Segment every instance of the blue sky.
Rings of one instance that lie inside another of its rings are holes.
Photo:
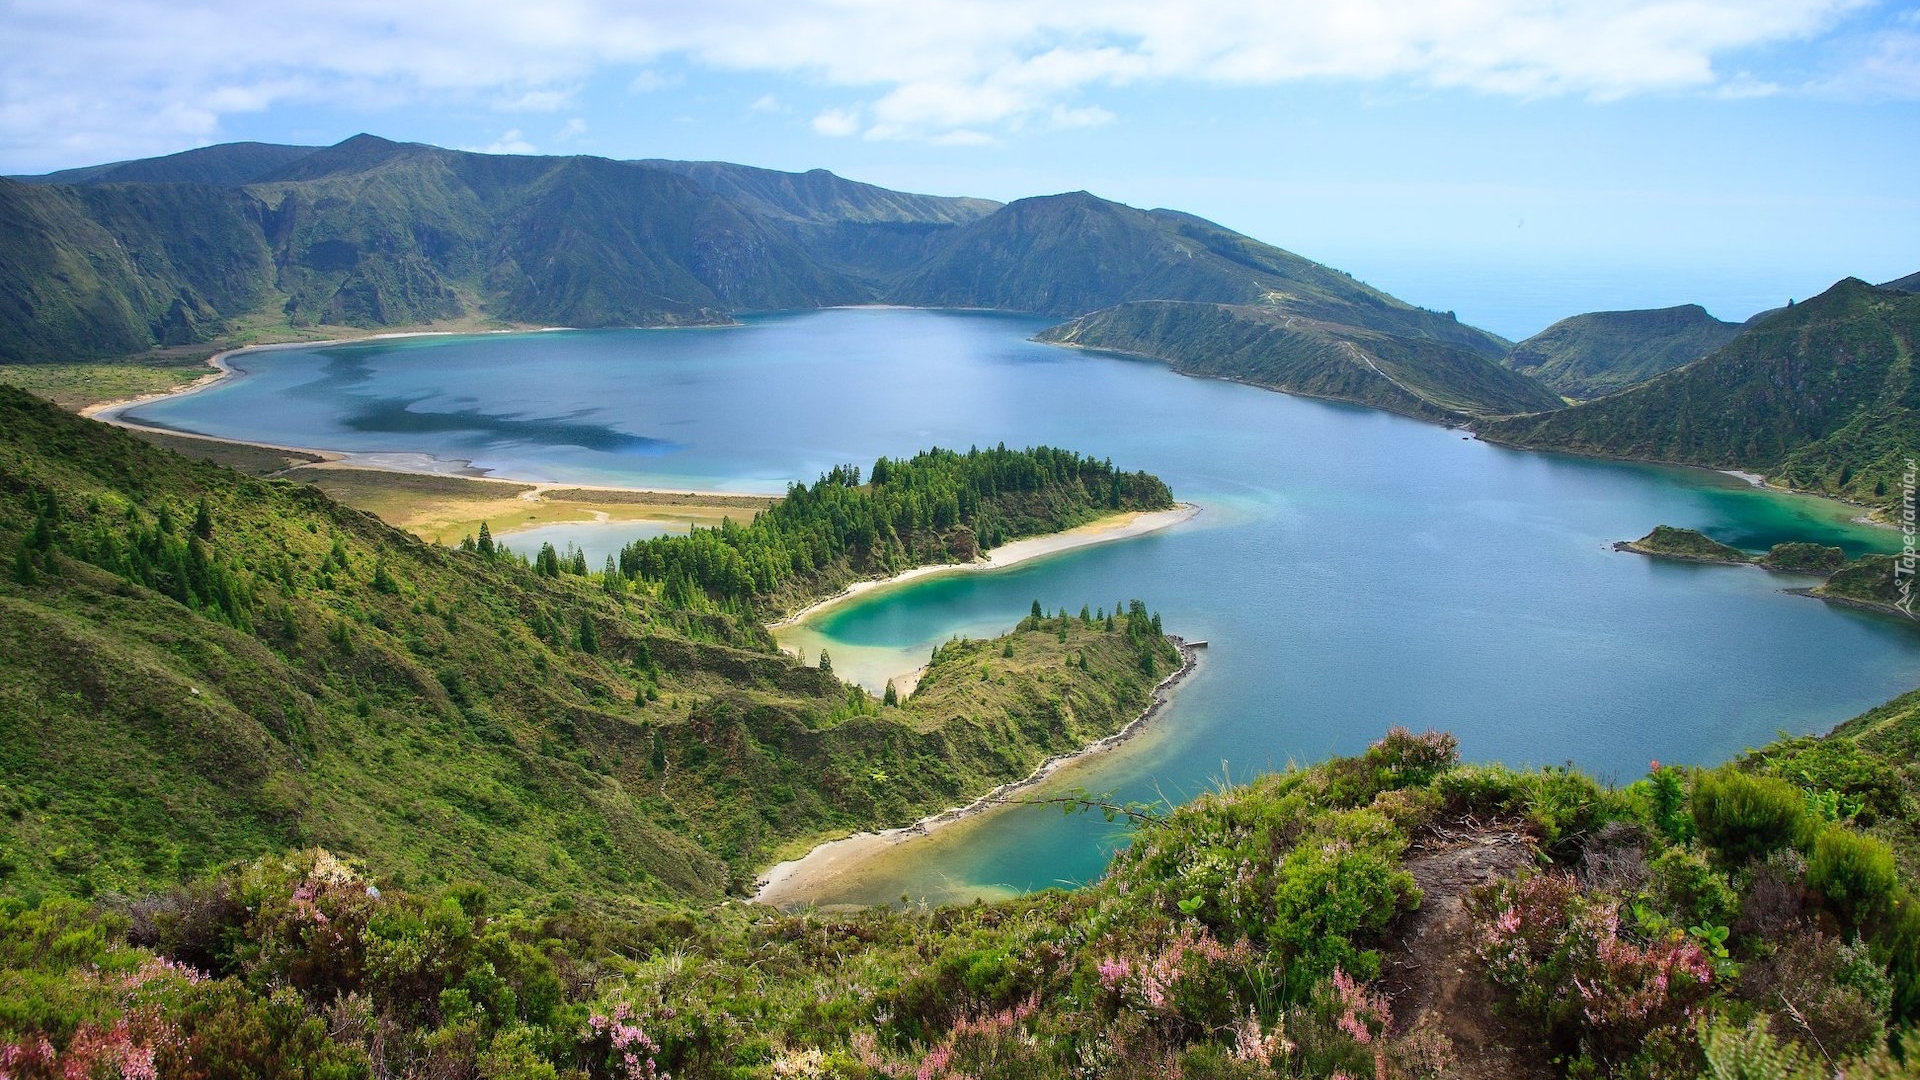
[[[1184,8],[1140,0],[1079,4],[1025,0],[710,0],[704,4],[561,0],[519,7],[468,0],[283,0],[0,0],[10,57],[0,75],[0,173],[38,172],[240,139],[325,145],[360,131],[480,151],[719,159],[790,170],[819,167],[889,187],[1006,199],[1080,188],[1139,206],[1176,206],[1347,270],[1405,297],[1516,337],[1579,310],[1699,301],[1728,319],[1818,291],[1845,274],[1881,280],[1920,270],[1920,7],[1862,0],[1348,0],[1344,3],[1226,0]]]

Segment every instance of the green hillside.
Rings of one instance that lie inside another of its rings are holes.
[[[1920,383],[1913,364],[1914,345],[1920,338],[1920,296],[1845,279],[1822,295],[1774,313],[1704,359],[1607,398],[1546,415],[1491,421],[1480,428],[1484,438],[1527,447],[1757,471],[1777,483],[1880,505],[1896,502],[1906,464],[1920,446]]]
[[[1565,319],[1515,346],[1504,362],[1508,367],[1538,379],[1560,394],[1573,399],[1591,399],[1614,393],[1709,354],[1741,332],[1741,325],[1717,320],[1696,304],[1663,309],[1588,313]]]
[[[1562,402],[1539,383],[1504,368],[1481,353],[1447,342],[1370,330],[1288,314],[1286,306],[1228,305],[1143,301],[1118,305],[1041,332],[1037,340],[1133,353],[1166,360],[1183,373],[1242,381],[1286,392],[1369,405],[1425,419],[1449,421],[1468,416],[1511,414],[1557,408]]]
[[[148,899],[0,901],[0,1059],[22,1076],[101,1075],[146,1066],[166,1076],[637,1078],[964,1077],[1694,1077],[1793,1080],[1911,1077],[1911,1026],[1920,1013],[1920,907],[1915,897],[1920,693],[1868,713],[1826,738],[1784,739],[1719,769],[1660,767],[1620,789],[1560,767],[1529,771],[1459,763],[1450,735],[1391,730],[1364,753],[1221,787],[1176,810],[1125,806],[1136,831],[1100,883],[962,907],[787,913],[733,906],[605,915],[561,895],[503,898],[473,884],[410,890],[322,850],[268,857]]]
[[[1410,306],[1332,269],[1187,214],[1165,210],[1143,211],[1081,192],[1020,200],[954,232],[925,265],[902,278],[888,293],[892,302],[933,306],[977,306],[1075,317],[1128,301],[1161,300],[1260,305],[1303,318],[1457,345],[1496,359],[1506,354],[1508,343],[1442,314]]]
[[[674,175],[595,158],[519,158],[471,154],[362,136],[300,159],[248,191],[265,203],[281,253],[280,287],[289,321],[371,326],[415,323],[479,310],[520,323],[581,326],[698,324],[729,321],[729,310],[807,306],[852,297],[851,287],[816,270],[790,240],[721,199]]]
[[[32,361],[65,355],[100,356],[137,352],[153,345],[197,341],[222,327],[223,320],[256,309],[267,296],[273,265],[254,200],[229,190],[191,185],[87,187],[33,186],[0,179],[0,291],[0,362]]]
[[[775,651],[763,627],[695,571],[741,529],[628,574],[506,555],[479,541],[460,552],[423,544],[304,485],[259,480],[185,459],[2,386],[0,393],[0,863],[0,893],[137,893],[229,861],[316,843],[356,857],[397,884],[476,880],[504,895],[555,893],[626,900],[716,896],[743,885],[777,847],[797,839],[905,821],[970,797],[1130,722],[1178,659],[1142,608],[1112,622],[1063,620],[941,650],[918,693],[896,708]],[[1028,532],[1096,513],[1113,499],[1110,482],[1088,492],[1079,472],[1037,479],[1017,500]],[[954,558],[907,531],[898,550],[865,548],[861,534],[795,533],[846,544],[835,581],[912,557]],[[789,498],[843,512],[892,503],[885,481],[854,490],[826,478]],[[949,529],[1007,520],[1015,504],[983,499]],[[957,485],[939,459],[917,470],[915,484]],[[1007,451],[1002,466],[1059,459]],[[816,516],[789,510],[785,521],[813,528]]]
[[[847,180],[820,168],[803,173],[789,173],[719,162],[682,162],[649,160],[636,163],[680,174],[774,225],[821,263],[860,282],[866,290],[861,300],[878,299],[898,275],[919,266],[954,230],[997,210],[1002,205],[990,200],[905,193]]]

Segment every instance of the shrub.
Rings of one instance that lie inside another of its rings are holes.
[[[1368,762],[1393,776],[1398,785],[1418,786],[1424,784],[1434,776],[1458,763],[1459,759],[1457,739],[1449,733],[1430,729],[1416,736],[1406,728],[1396,726],[1388,730],[1382,738],[1371,745],[1365,755]]]
[[[1882,915],[1891,905],[1897,885],[1893,852],[1882,840],[1838,825],[1829,825],[1821,830],[1814,844],[1807,871],[1808,884],[1842,915],[1857,925]]]
[[[1730,926],[1739,912],[1739,898],[1723,874],[1711,867],[1701,855],[1693,849],[1674,847],[1664,852],[1651,863],[1650,891],[1652,900],[1661,913],[1681,925]]]
[[[1515,992],[1519,1013],[1546,1025],[1552,1038],[1609,1067],[1652,1055],[1664,1060],[1689,1056],[1693,1024],[1716,976],[1711,961],[1696,943],[1675,932],[1645,943],[1621,936],[1618,905],[1610,899],[1584,896],[1569,876],[1549,874],[1495,883],[1469,897],[1477,934],[1476,949],[1493,981]]]
[[[1742,863],[1803,842],[1806,830],[1805,800],[1797,788],[1778,778],[1752,775],[1726,767],[1696,775],[1692,795],[1694,817],[1700,838],[1729,862]]]
[[[1746,965],[1740,976],[1738,995],[1772,1017],[1772,1030],[1782,1038],[1800,1041],[1810,1050],[1842,1055],[1867,1051],[1883,1042],[1893,990],[1886,971],[1876,963],[1863,943],[1844,944],[1831,936],[1802,933],[1789,936],[1772,956]]]

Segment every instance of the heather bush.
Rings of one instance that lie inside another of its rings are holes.
[[[1493,981],[1513,992],[1519,1013],[1545,1024],[1555,1042],[1610,1069],[1636,1060],[1670,1066],[1691,1056],[1692,1027],[1713,988],[1714,965],[1699,945],[1677,931],[1644,943],[1622,933],[1618,903],[1610,898],[1582,893],[1571,876],[1542,874],[1493,884],[1473,894],[1470,904],[1478,936],[1475,947]]]
[[[1736,989],[1737,995],[1769,1018],[1774,1035],[1805,1044],[1810,1051],[1837,1054],[1865,1053],[1884,1041],[1893,992],[1892,982],[1861,941],[1845,943],[1835,937],[1808,932],[1789,936],[1769,955],[1743,967]]]

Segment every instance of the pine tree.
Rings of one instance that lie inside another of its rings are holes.
[[[21,585],[34,585],[37,579],[37,574],[33,559],[28,547],[23,545],[17,549],[12,568],[12,575],[15,582]]]
[[[898,692],[893,681],[889,679],[884,688],[883,705],[890,706],[898,706],[899,702]]]
[[[827,650],[823,648],[820,653],[818,661],[818,669],[824,673],[830,673],[833,671],[830,656]]]
[[[204,494],[197,503],[193,532],[202,539],[210,541],[213,537],[214,527],[210,506]]]
[[[487,522],[483,521],[480,524],[478,538],[476,544],[477,550],[480,555],[490,558],[496,554],[496,547]]]

